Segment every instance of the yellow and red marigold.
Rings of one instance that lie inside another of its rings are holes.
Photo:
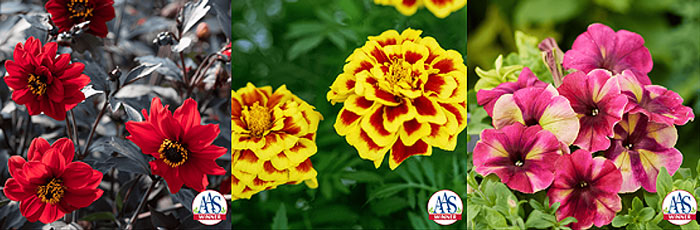
[[[318,184],[316,177],[317,173],[313,167],[309,157],[315,154],[317,150],[315,142],[317,128],[322,116],[313,107],[290,92],[284,85],[273,92],[270,86],[258,88],[249,82],[246,87],[232,92],[232,152],[233,156],[232,177],[232,199],[248,198],[261,191],[271,189],[283,184],[297,184],[304,182],[309,188],[316,188]]]
[[[375,4],[382,5],[392,5],[402,14],[408,16],[415,14],[418,8],[422,7],[426,7],[430,11],[438,18],[444,18],[453,12],[458,10],[462,8],[467,4],[467,0],[374,0]]]
[[[457,136],[466,126],[466,86],[466,69],[461,54],[453,50],[444,50],[433,37],[420,37],[422,31],[407,29],[400,34],[394,30],[387,31],[378,36],[370,36],[364,46],[355,50],[347,59],[344,70],[330,87],[327,98],[331,103],[343,102],[344,104],[337,117],[335,128],[339,135],[345,136],[348,143],[356,148],[361,158],[374,161],[375,167],[380,167],[386,153],[390,150],[389,166],[393,170],[404,160],[413,155],[431,155],[433,146],[450,151],[455,149]]]

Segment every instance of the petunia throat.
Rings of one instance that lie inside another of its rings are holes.
[[[271,119],[272,118],[269,109],[263,106],[259,106],[259,102],[255,102],[253,106],[248,107],[248,110],[244,112],[244,118],[247,126],[250,131],[252,136],[259,138],[263,136],[267,130],[269,130],[272,124]]]
[[[37,195],[41,200],[42,202],[51,204],[53,205],[58,203],[64,196],[65,188],[62,180],[57,178],[53,178],[50,182],[44,185],[37,186]]]
[[[31,93],[37,96],[41,96],[45,94],[48,87],[47,86],[46,81],[46,77],[39,75],[29,74],[28,81],[27,79],[28,88],[30,89]]]
[[[173,141],[169,139],[165,139],[160,146],[158,152],[160,153],[160,157],[163,161],[163,162],[172,167],[177,167],[185,163],[188,159],[189,151],[181,144],[177,142]]]
[[[70,14],[69,18],[74,19],[78,18],[84,20],[93,16],[93,14],[94,8],[90,6],[89,0],[71,0],[67,5],[69,11],[71,15]]]

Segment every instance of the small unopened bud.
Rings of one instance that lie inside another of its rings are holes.
[[[468,183],[467,186],[467,194],[470,194],[474,192],[473,187],[472,189]]]
[[[201,40],[205,40],[209,38],[210,34],[210,32],[208,24],[205,22],[201,22],[203,23],[199,23],[196,29],[196,33],[197,37]]]
[[[508,200],[508,205],[512,208],[518,207],[517,206],[517,202],[515,200],[509,199]]]
[[[69,46],[71,45],[73,40],[73,36],[69,33],[67,32],[63,32],[59,34],[58,35],[56,39],[57,43],[62,46]]]
[[[169,32],[160,32],[153,41],[154,44],[158,46],[172,45],[175,44],[175,41],[172,36]]]
[[[109,75],[109,80],[112,81],[117,81],[121,75],[121,70],[120,72],[119,66],[115,67],[108,75]]]

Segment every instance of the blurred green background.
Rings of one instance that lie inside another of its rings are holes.
[[[516,51],[514,33],[518,30],[537,37],[540,41],[548,36],[556,39],[561,49],[565,52],[570,49],[577,36],[586,31],[588,25],[597,22],[608,25],[616,31],[623,29],[638,33],[645,39],[645,46],[650,50],[654,63],[653,70],[649,73],[652,83],[664,86],[680,94],[684,100],[684,104],[693,108],[697,121],[690,122],[684,126],[677,126],[679,138],[676,146],[685,156],[681,167],[695,170],[700,154],[700,123],[697,119],[700,112],[700,1],[696,0],[505,0],[479,1],[473,0],[468,2],[469,13],[468,18],[469,55],[467,59],[469,88],[473,88],[478,77],[474,71],[476,66],[486,70],[493,68],[494,61],[499,54],[505,55]]]
[[[232,89],[237,90],[250,81],[259,87],[269,85],[275,89],[284,84],[294,93],[315,107],[325,117],[319,126],[317,142],[318,152],[311,159],[318,173],[319,189],[309,189],[303,183],[299,185],[286,185],[254,195],[251,200],[237,200],[233,202],[233,229],[252,228],[346,228],[365,229],[388,228],[433,228],[466,229],[466,221],[460,221],[453,225],[442,227],[428,219],[426,205],[431,194],[441,189],[451,189],[466,198],[466,134],[461,134],[455,152],[447,152],[434,148],[431,157],[412,157],[406,160],[394,171],[389,170],[387,160],[376,170],[371,161],[361,159],[353,148],[333,128],[336,116],[343,104],[330,105],[325,96],[330,85],[341,72],[347,58],[355,48],[361,47],[369,36],[374,36],[390,29],[401,31],[408,27],[423,30],[422,36],[433,36],[443,48],[456,50],[464,55],[467,49],[467,17],[466,8],[453,13],[445,19],[438,19],[426,9],[421,9],[413,16],[402,16],[394,7],[374,5],[373,0],[339,0],[335,1],[309,0],[288,1],[276,0],[232,0],[233,16],[233,76]]]

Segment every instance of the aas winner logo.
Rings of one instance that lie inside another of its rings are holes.
[[[198,194],[194,199],[192,205],[193,218],[203,224],[208,225],[215,225],[222,221],[226,219],[227,203],[223,195],[216,191],[212,190],[207,190]]]
[[[455,192],[448,190],[440,190],[432,195],[429,200],[427,209],[429,215],[429,219],[432,220],[441,225],[450,225],[461,219],[461,215],[463,210],[463,203],[460,197]]]
[[[662,204],[664,219],[675,225],[685,225],[691,221],[696,219],[697,202],[692,194],[686,191],[682,190],[675,190],[665,196]]]

